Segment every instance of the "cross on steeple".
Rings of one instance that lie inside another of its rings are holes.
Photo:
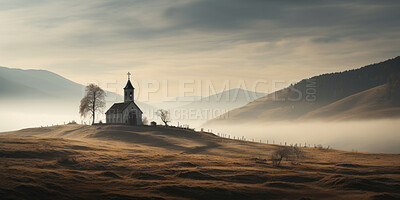
[[[128,77],[128,80],[130,80],[130,77],[131,73],[129,72],[127,73]]]

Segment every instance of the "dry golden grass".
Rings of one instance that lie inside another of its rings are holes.
[[[312,111],[302,116],[299,120],[313,119],[317,120],[342,121],[354,119],[368,119],[391,118],[398,118],[400,115],[400,108],[394,99],[390,99],[387,95],[387,83],[355,94],[342,99],[337,101],[318,109]]]
[[[135,127],[110,125],[98,126],[67,125],[52,127],[29,129],[14,132],[2,133],[0,139],[0,199],[303,199],[394,199],[400,197],[400,154],[390,154],[356,153],[332,150],[308,148],[300,148],[306,156],[295,163],[283,160],[281,167],[274,167],[269,159],[271,155],[279,146],[223,139],[210,134],[172,128],[156,127]]]

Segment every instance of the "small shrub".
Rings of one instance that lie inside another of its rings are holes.
[[[280,153],[275,152],[271,155],[271,159],[273,166],[280,166],[280,164],[282,160],[282,157],[278,154]]]
[[[158,124],[154,121],[152,121],[151,124],[151,126],[156,126]]]
[[[279,166],[283,158],[289,159],[289,156],[290,152],[289,147],[283,147],[285,148],[281,148],[277,150],[272,154],[271,159],[273,166]]]
[[[72,121],[67,124],[76,124],[78,123],[74,120],[72,120]]]
[[[271,154],[271,159],[273,166],[280,166],[281,162],[285,157],[286,159],[286,161],[291,161],[292,164],[298,162],[295,162],[295,159],[299,159],[303,157],[303,152],[296,146],[292,147],[284,147],[280,148]]]
[[[292,150],[297,159],[299,159],[303,157],[303,152],[297,147],[293,147]]]

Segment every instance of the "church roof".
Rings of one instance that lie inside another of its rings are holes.
[[[131,83],[129,79],[124,89],[134,89],[134,88]]]
[[[109,114],[111,112],[118,113],[122,113],[132,102],[136,108],[142,113],[143,113],[139,107],[132,101],[131,102],[117,103],[113,104],[107,111],[106,114]]]

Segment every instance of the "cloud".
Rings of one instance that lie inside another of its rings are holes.
[[[165,16],[172,19],[178,23],[177,27],[184,29],[195,29],[200,31],[249,32],[250,39],[265,40],[278,40],[289,37],[309,36],[313,37],[326,38],[331,37],[335,38],[348,37],[354,39],[365,37],[369,38],[383,36],[392,31],[399,32],[400,22],[400,2],[396,1],[382,1],[378,2],[370,1],[314,1],[276,1],[254,0],[247,1],[237,0],[203,0],[199,1],[194,1],[175,7],[170,8],[165,12]],[[269,37],[264,35],[273,35]]]
[[[156,41],[166,39],[178,40],[193,35],[192,39],[196,40],[196,36],[207,34],[210,40],[216,39],[221,41],[220,34],[225,34],[225,40],[234,41],[279,41],[287,38],[310,37],[315,42],[337,41],[341,39],[364,40],[380,37],[385,37],[395,32],[400,32],[400,1],[383,1],[379,3],[372,1],[356,1],[351,2],[338,0],[334,1],[279,1],[253,0],[248,1],[238,0],[225,0],[153,1],[87,1],[83,2],[73,1],[49,1],[43,0],[35,3],[10,3],[3,7],[11,15],[18,16],[20,25],[62,38],[66,45],[77,46],[100,46],[121,43],[141,43],[145,40]]]
[[[323,1],[308,0],[304,1],[230,0],[109,0],[65,1],[49,0],[27,1],[9,1],[0,1],[0,25],[7,28],[0,29],[0,65],[27,68],[34,66],[54,71],[82,83],[89,79],[97,79],[102,76],[110,79],[119,78],[118,74],[128,70],[137,72],[137,77],[144,79],[166,79],[177,80],[183,77],[189,78],[218,80],[229,78],[233,80],[244,79],[250,81],[261,78],[274,79],[297,80],[321,73],[338,71],[371,63],[397,56],[400,51],[400,11],[400,1],[347,1],[343,0]],[[94,75],[88,73],[94,69],[98,72]]]

